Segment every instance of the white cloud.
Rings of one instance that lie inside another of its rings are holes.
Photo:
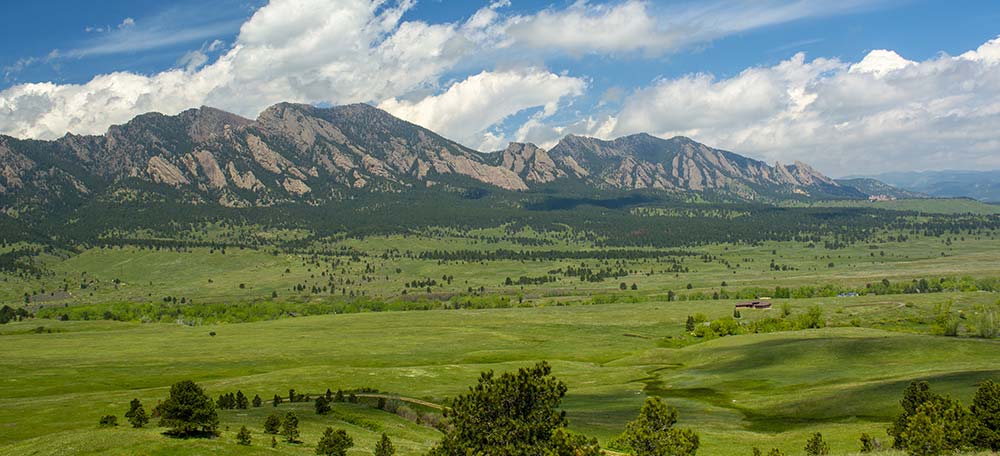
[[[611,125],[609,137],[645,131],[662,136],[687,135],[709,144],[771,160],[811,162],[834,174],[855,174],[877,169],[914,169],[956,166],[960,163],[995,163],[1000,150],[995,136],[1000,126],[1000,37],[958,57],[944,55],[921,62],[908,61],[891,51],[876,50],[854,65],[827,59],[806,60],[803,53],[772,67],[753,67],[729,79],[719,79],[702,74],[662,80],[627,97],[620,113],[603,126]]]
[[[483,72],[454,84],[440,95],[430,96],[414,102],[402,101],[392,98],[381,103],[379,107],[399,117],[424,126],[444,135],[487,150],[493,149],[502,138],[486,130],[510,116],[529,108],[542,107],[540,114],[543,118],[554,114],[561,99],[581,95],[587,85],[584,80],[568,76],[562,76],[538,69],[530,69],[523,71]]]
[[[628,0],[618,3],[594,3],[584,0],[577,0],[571,7],[564,9],[551,9],[532,15],[511,18],[507,24],[507,32],[513,41],[509,45],[565,51],[578,54],[636,52],[658,55],[741,32],[802,19],[848,13],[881,6],[885,0],[843,0],[835,2],[824,0],[777,0],[727,1],[715,0],[668,5],[662,5],[646,0]]]

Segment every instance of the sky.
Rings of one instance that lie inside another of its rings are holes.
[[[1000,1],[865,0],[545,0],[239,0],[193,1],[104,0],[85,7],[75,0],[38,0],[3,4],[5,26],[0,29],[0,133],[22,138],[54,139],[67,134],[103,134],[108,127],[149,111],[171,114],[206,104],[254,119],[264,108],[284,100],[325,106],[366,102],[476,149],[493,152],[516,140],[550,147],[570,133],[608,139],[643,132],[663,137],[682,136],[768,162],[805,162],[832,176],[915,170],[1000,169]]]

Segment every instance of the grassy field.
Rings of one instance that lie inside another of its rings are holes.
[[[871,242],[857,243],[834,249],[813,242],[769,242],[758,245],[736,244],[713,244],[688,248],[693,255],[659,259],[577,260],[557,258],[537,261],[509,260],[467,261],[422,259],[404,252],[474,250],[493,251],[498,249],[560,251],[598,250],[582,242],[527,247],[501,242],[486,243],[472,238],[442,235],[384,236],[337,241],[334,245],[362,252],[367,256],[318,256],[250,249],[187,248],[182,251],[142,249],[135,247],[89,249],[75,255],[43,254],[39,261],[50,271],[46,276],[29,278],[0,274],[0,304],[23,305],[26,293],[33,304],[42,306],[116,302],[130,303],[161,302],[166,296],[206,303],[274,301],[319,302],[357,297],[384,299],[415,298],[428,294],[424,288],[408,289],[406,283],[433,278],[437,283],[431,290],[434,295],[453,295],[475,290],[533,300],[557,296],[585,301],[595,294],[619,292],[619,283],[636,284],[639,295],[659,295],[669,291],[711,294],[724,288],[820,286],[829,284],[856,287],[879,280],[906,281],[923,278],[953,277],[1000,278],[1000,262],[995,261],[999,241],[993,233],[970,233],[936,238],[910,233],[905,240],[889,239],[897,233],[886,232]],[[558,269],[580,267],[625,269],[628,276],[590,283],[555,274],[557,281],[538,285],[504,286],[505,278],[540,277]],[[676,259],[688,272],[676,273],[670,268]],[[772,270],[771,262],[789,269]]]
[[[824,201],[812,203],[790,203],[789,206],[806,207],[859,207],[901,211],[908,211],[937,214],[960,214],[964,213],[983,214],[1000,214],[1000,205],[985,203],[967,198],[929,198],[927,199],[909,199],[882,201],[848,200]]]
[[[212,397],[238,389],[267,399],[290,388],[309,393],[365,387],[439,403],[464,391],[484,369],[509,370],[547,359],[570,388],[565,403],[573,429],[608,441],[635,415],[645,395],[660,395],[680,410],[682,423],[702,434],[702,454],[748,454],[751,446],[779,447],[788,454],[799,454],[810,432],[822,431],[837,455],[855,451],[861,431],[883,437],[886,423],[896,412],[900,392],[911,379],[927,379],[938,390],[968,401],[978,381],[1000,378],[1000,341],[935,336],[931,321],[938,303],[951,300],[954,311],[973,313],[977,306],[994,304],[999,296],[987,292],[923,295],[789,300],[793,317],[818,304],[827,322],[837,327],[861,315],[872,327],[846,327],[726,337],[673,349],[665,338],[682,335],[685,318],[696,311],[714,319],[732,314],[732,301],[668,302],[503,309],[345,314],[228,325],[198,326],[104,322],[24,321],[0,327],[5,354],[0,363],[4,376],[0,391],[0,454],[52,454],[67,448],[83,454],[246,454],[234,441],[235,432],[243,423],[254,431],[254,451],[273,453],[262,433],[263,418],[273,407],[221,412],[223,436],[210,441],[184,441],[161,436],[156,429],[97,429],[97,418],[107,413],[122,415],[133,396],[150,406],[163,398],[171,382],[191,378],[203,385]],[[376,409],[354,404],[338,404],[332,416],[316,416],[309,403],[279,405],[277,411],[295,410],[303,421],[303,445],[278,444],[280,452],[308,454],[325,425],[347,429],[357,443],[351,454],[369,454],[380,432],[389,434],[402,454],[420,454],[441,436],[437,431]],[[773,315],[774,310],[747,312],[747,320]],[[40,324],[55,332],[36,334],[31,331]]]

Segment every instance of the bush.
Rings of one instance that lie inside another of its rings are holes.
[[[385,433],[382,433],[380,441],[376,445],[374,451],[374,456],[394,456],[395,452],[395,449],[391,441]]]
[[[992,381],[986,381],[980,385],[973,399],[970,411],[976,421],[975,442],[977,447],[996,451],[1000,450],[1000,384]]]
[[[869,453],[882,450],[882,445],[877,439],[866,433],[862,433],[860,440],[861,444],[860,453]]]
[[[99,423],[100,427],[114,427],[118,425],[117,421],[117,417],[114,415],[105,415],[100,418]]]

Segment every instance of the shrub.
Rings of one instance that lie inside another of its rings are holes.
[[[882,450],[882,445],[877,439],[866,433],[862,433],[860,440],[861,444],[860,453],[869,453]]]
[[[391,441],[385,433],[382,433],[380,441],[376,445],[374,451],[374,456],[393,456],[395,453],[395,449]]]
[[[970,411],[976,421],[975,442],[977,447],[996,451],[1000,450],[1000,384],[992,381],[986,381],[980,385],[973,399]]]
[[[100,418],[99,423],[100,427],[114,427],[118,425],[117,421],[117,417],[114,415],[105,415]]]

